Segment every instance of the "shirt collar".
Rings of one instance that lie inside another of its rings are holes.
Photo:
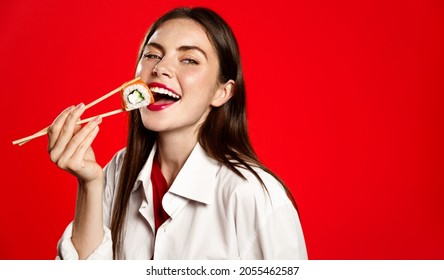
[[[215,160],[209,157],[201,145],[197,143],[180,171],[168,191],[182,197],[192,200],[207,204],[211,204],[214,200],[216,183],[216,177],[217,173],[220,168],[220,164]],[[153,161],[157,148],[157,144],[154,144],[147,161],[140,172],[137,178],[136,183],[133,189],[133,193],[143,184],[146,193],[151,184],[150,177]]]
[[[153,146],[146,162],[139,173],[134,186],[132,192],[135,192],[142,184],[144,187],[146,192],[151,183],[150,178],[153,161],[157,148],[157,144],[156,142]]]
[[[209,157],[201,145],[197,143],[184,165],[175,179],[168,192],[170,192],[180,196],[206,204],[210,204],[214,201],[216,184],[216,175],[220,168],[220,164],[215,160]]]

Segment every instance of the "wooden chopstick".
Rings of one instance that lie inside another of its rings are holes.
[[[140,80],[140,77],[138,77],[134,79],[125,83],[119,87],[108,93],[90,103],[86,105],[85,106],[85,110],[92,107],[102,101],[108,98],[118,92],[122,90],[126,85],[134,82]]]
[[[85,110],[92,107],[97,104],[122,90],[126,85],[134,82],[140,80],[140,76],[130,81],[124,83],[124,84],[110,92],[97,99],[86,105],[85,106]],[[47,134],[47,133],[49,126],[48,126],[43,129],[29,136],[16,140],[12,142],[14,145],[17,144],[20,146],[30,141],[31,140],[44,135]],[[118,110],[117,110],[102,114],[103,115],[97,115],[100,116],[105,117],[125,111],[124,109],[120,109]],[[78,122],[77,124],[81,124],[87,122],[98,116],[95,116]]]
[[[42,136],[47,134],[48,132],[49,127],[46,128],[32,135],[13,141],[14,146],[16,143],[20,146],[31,140]],[[126,111],[123,108],[105,113],[79,121],[75,124],[78,125],[85,123],[86,123],[98,117],[102,117],[102,118],[117,114]]]

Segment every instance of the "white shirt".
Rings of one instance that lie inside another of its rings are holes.
[[[170,217],[158,230],[154,236],[154,216],[152,204],[152,186],[150,176],[156,145],[152,150],[146,163],[140,172],[135,184],[130,198],[123,244],[123,259],[129,259],[220,259],[307,259],[306,247],[298,214],[286,194],[281,184],[269,174],[259,168],[255,169],[266,185],[266,190],[249,170],[238,168],[247,179],[242,178],[226,167],[208,156],[202,147],[197,144],[162,200],[163,208]],[[106,179],[104,198],[104,238],[101,244],[87,259],[112,259],[112,243],[110,229],[112,207],[125,151],[124,149],[117,153],[104,170]],[[58,259],[79,259],[71,240],[72,222],[66,229],[58,245]]]

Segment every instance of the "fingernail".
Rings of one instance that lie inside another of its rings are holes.
[[[77,109],[79,109],[85,106],[84,103],[81,103],[77,105],[76,108]]]
[[[92,120],[94,121],[92,122],[99,123],[102,121],[102,117],[101,116],[98,116]]]

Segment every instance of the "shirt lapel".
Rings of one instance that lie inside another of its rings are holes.
[[[140,206],[139,212],[149,224],[154,234],[155,225],[154,218],[154,214],[152,204],[153,199],[152,194],[152,184],[150,178],[152,167],[153,160],[157,149],[157,145],[155,144],[152,149],[146,163],[140,172],[136,181],[133,191],[135,194],[139,188],[142,187],[144,197]]]
[[[206,204],[213,204],[215,197],[216,177],[217,173],[220,168],[220,164],[216,161],[208,156],[203,148],[198,144],[197,144],[190,155],[174,181],[169,190],[165,195],[162,202],[163,207],[170,217],[174,219],[186,205],[190,199],[191,200]]]

